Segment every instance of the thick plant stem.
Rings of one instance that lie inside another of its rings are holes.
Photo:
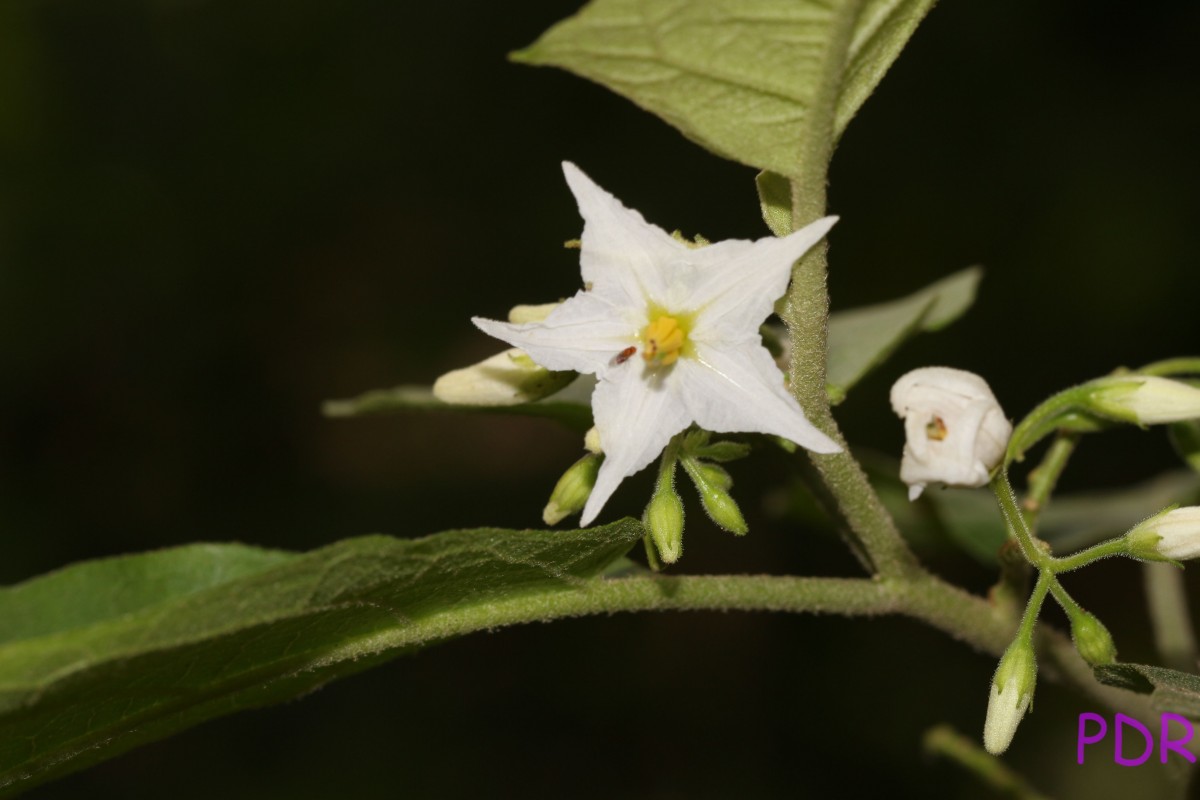
[[[920,577],[885,579],[806,578],[754,575],[678,576],[653,575],[588,581],[560,592],[512,598],[478,608],[480,619],[458,609],[438,637],[449,637],[479,629],[569,617],[643,611],[739,610],[802,613],[830,613],[851,616],[901,615],[921,621],[991,655],[1000,656],[1017,631],[1012,620],[1003,618],[989,603],[929,574]],[[1107,706],[1142,719],[1151,719],[1152,711],[1145,697],[1099,684],[1066,636],[1040,625],[1036,641],[1048,676],[1060,679]],[[373,641],[373,650],[405,646],[408,629],[404,626]]]
[[[868,554],[875,572],[884,577],[920,573],[920,568],[857,462],[850,456],[845,440],[833,418],[826,393],[827,327],[829,304],[827,285],[827,244],[823,242],[814,247],[797,263],[781,315],[788,327],[793,345],[789,385],[809,420],[844,448],[842,453],[833,455],[811,454],[812,461],[856,543]],[[793,224],[796,229],[826,214],[828,167],[835,143],[834,120],[839,84],[832,80],[819,83],[824,87],[804,120],[808,127],[803,138],[799,175],[791,175]],[[823,69],[830,74],[843,73],[854,29],[862,9],[862,0],[853,0],[841,14],[826,51]]]

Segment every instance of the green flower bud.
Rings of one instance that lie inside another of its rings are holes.
[[[543,520],[548,525],[555,525],[565,518],[582,510],[594,487],[600,465],[603,457],[589,453],[580,459],[567,470],[558,481],[543,512]]]
[[[1179,561],[1200,557],[1200,506],[1168,509],[1142,522],[1127,533],[1125,539],[1128,554],[1135,558],[1152,561]]]
[[[1036,682],[1036,659],[1031,643],[1023,638],[1014,641],[1004,653],[993,678],[983,736],[985,749],[993,755],[998,755],[1007,750],[1018,727],[1031,702]]]
[[[551,371],[537,365],[520,349],[510,349],[469,367],[452,371],[443,375],[434,383],[433,392],[436,398],[447,404],[485,406],[512,406],[533,402],[560,391],[575,379],[576,373],[568,371]]]
[[[750,452],[750,445],[729,441],[722,441],[709,444],[698,449],[695,454],[699,458],[720,462],[728,462],[746,457]]]
[[[1077,608],[1070,611],[1071,633],[1076,649],[1089,664],[1096,666],[1113,663],[1116,658],[1116,648],[1111,635],[1103,624],[1093,614]]]
[[[649,532],[662,561],[668,564],[675,563],[682,555],[682,540],[684,524],[684,512],[682,500],[672,486],[663,490],[657,491],[643,513],[643,523]]]
[[[1087,397],[1086,403],[1089,411],[1121,421],[1142,425],[1158,424],[1200,418],[1200,389],[1183,382],[1155,376],[1131,375],[1101,379],[1090,383],[1091,390]]]
[[[682,462],[698,491],[705,511],[718,526],[737,535],[742,535],[748,532],[748,527],[738,506],[728,491],[732,485],[732,480],[724,468],[685,457]]]

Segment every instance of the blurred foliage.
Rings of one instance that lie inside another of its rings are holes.
[[[467,319],[569,295],[578,286],[576,255],[560,246],[581,228],[557,163],[567,157],[660,225],[714,238],[764,236],[752,170],[713,158],[628,102],[569,75],[508,65],[504,58],[579,4],[533,0],[519,4],[193,0],[10,0],[0,6],[0,520],[7,532],[0,581],[8,583],[81,559],[208,539],[301,550],[355,534],[489,525],[534,526],[555,479],[580,453],[579,438],[543,420],[399,416],[332,421],[319,416],[320,400],[402,383],[423,383],[497,349]],[[920,338],[859,386],[837,412],[851,441],[898,454],[903,432],[887,407],[886,388],[909,367],[947,363],[984,374],[1014,418],[1055,390],[1117,367],[1195,350],[1194,221],[1200,213],[1196,40],[1200,6],[1183,1],[1018,3],[940,3],[841,141],[831,179],[833,307],[890,301],[972,262],[987,268],[976,307],[948,333]],[[911,622],[700,614],[581,620],[464,639],[338,685],[292,706],[223,719],[30,794],[39,798],[156,793],[174,798],[482,795],[695,797],[871,794],[885,779],[892,795],[979,797],[971,778],[919,758],[922,731],[942,720],[970,733],[981,729],[992,661]],[[743,487],[784,485],[788,461],[780,454],[733,465],[751,535],[737,539],[712,529],[694,506],[685,570],[855,574],[855,565],[835,539],[776,524]],[[1053,797],[1150,792],[1158,773],[1074,761],[1074,715],[1093,708],[1046,682],[1007,760]],[[1175,463],[1164,433],[1126,430],[1085,440],[1062,482],[1065,489],[1124,487]],[[1135,564],[1109,561],[1063,582],[1110,627],[1125,659],[1153,664]],[[946,554],[934,566],[979,592],[993,576],[965,556]],[[638,511],[650,492],[646,476],[614,496],[611,515]]]

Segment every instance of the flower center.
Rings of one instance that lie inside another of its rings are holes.
[[[651,314],[651,321],[643,330],[641,336],[643,345],[642,352],[643,358],[652,366],[669,366],[677,360],[688,344],[686,325],[687,321],[665,313]]]

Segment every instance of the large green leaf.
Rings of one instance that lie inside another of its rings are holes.
[[[721,156],[792,178],[804,173],[803,155],[811,138],[838,137],[902,49],[934,0],[593,0],[574,16],[554,26],[531,46],[512,57],[526,63],[561,67],[606,86],[666,120],[691,139]],[[822,113],[809,113],[820,105]]]
[[[846,392],[872,369],[882,363],[906,340],[917,333],[940,330],[961,316],[974,301],[978,284],[982,276],[982,269],[976,266],[959,271],[909,296],[893,301],[831,314],[829,321],[827,387],[832,403],[844,399]]]
[[[303,555],[234,546],[194,546],[80,564],[18,586],[0,589],[0,619],[6,622],[0,646],[0,795],[8,795],[219,715],[281,701],[396,655],[456,635],[551,615],[557,598],[585,589],[642,537],[640,525],[630,519],[607,526],[571,532],[481,530],[448,532],[413,541],[376,536],[348,540]]]
[[[1200,719],[1200,676],[1156,666],[1120,663],[1095,667],[1095,675],[1100,682],[1116,687],[1150,695],[1151,704],[1157,711],[1177,713],[1193,719]]]

